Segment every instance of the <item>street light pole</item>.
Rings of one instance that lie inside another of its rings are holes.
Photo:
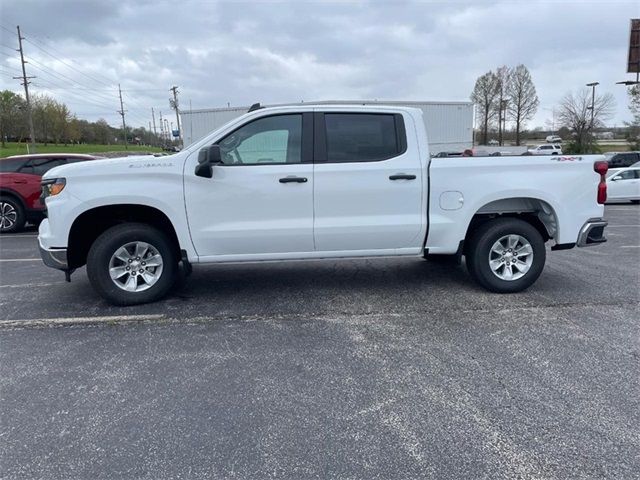
[[[594,82],[586,84],[587,87],[591,87],[592,89],[592,101],[590,109],[591,111],[591,117],[590,130],[593,130],[594,119],[595,103],[595,87],[600,84],[598,83],[600,82]]]

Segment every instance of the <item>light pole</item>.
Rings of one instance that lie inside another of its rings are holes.
[[[640,84],[640,67],[636,73],[636,79],[635,81],[631,80],[616,82],[616,84],[621,84],[627,86],[631,86]]]
[[[595,87],[600,84],[598,83],[600,82],[594,82],[586,84],[587,87],[591,87],[592,89],[592,102],[590,107],[588,107],[591,111],[591,117],[590,130],[593,130],[594,119],[595,103]]]
[[[555,108],[546,108],[546,107],[542,109],[548,111],[550,111],[552,114],[552,120],[551,125],[552,129],[551,134],[554,135],[555,135],[556,131],[555,133]],[[545,121],[548,122],[548,120]]]

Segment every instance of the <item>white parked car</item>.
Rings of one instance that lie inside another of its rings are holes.
[[[609,174],[607,178],[607,202],[630,201],[633,203],[640,203],[640,167],[632,167],[615,171]]]
[[[550,144],[544,144],[528,150],[531,154],[536,155],[563,155],[562,149],[560,145]]]
[[[471,277],[488,290],[503,293],[520,291],[532,285],[542,272],[546,257],[545,242],[553,240],[552,251],[604,243],[605,163],[602,156],[552,157],[523,156],[430,158],[422,110],[405,106],[304,105],[254,109],[179,152],[164,158],[147,157],[114,159],[58,167],[46,172],[42,182],[48,217],[40,224],[38,240],[45,264],[65,271],[68,280],[73,270],[86,264],[89,280],[99,294],[112,304],[129,305],[157,300],[172,290],[180,265],[186,274],[194,264],[390,256],[464,256]]]
[[[562,143],[562,141],[563,141],[561,137],[557,135],[549,135],[545,139],[547,143]]]

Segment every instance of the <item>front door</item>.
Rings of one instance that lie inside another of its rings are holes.
[[[213,178],[196,177],[193,171],[185,172],[185,197],[190,230],[195,248],[200,257],[214,257],[227,256],[230,261],[236,256],[253,255],[257,258],[267,258],[270,254],[276,257],[289,253],[313,251],[313,167],[311,155],[312,114],[286,114],[262,117],[245,124],[218,141],[223,163],[213,167]]]

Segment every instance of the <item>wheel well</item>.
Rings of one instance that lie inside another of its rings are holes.
[[[533,198],[513,198],[509,199],[504,199],[491,202],[480,208],[472,218],[466,233],[465,240],[481,225],[496,218],[517,218],[525,221],[530,224],[539,231],[545,242],[557,236],[558,221],[556,214],[553,208],[545,201]]]
[[[77,268],[84,265],[90,248],[94,241],[106,230],[116,225],[129,222],[143,223],[153,226],[166,233],[174,246],[179,259],[180,249],[179,242],[174,228],[168,217],[161,211],[153,207],[131,204],[122,204],[97,207],[82,213],[74,222],[70,230],[68,246],[68,260],[70,268]]]
[[[23,209],[26,209],[26,206],[23,200],[20,195],[10,190],[0,189],[0,196],[9,197],[10,197],[15,200],[21,205]]]

